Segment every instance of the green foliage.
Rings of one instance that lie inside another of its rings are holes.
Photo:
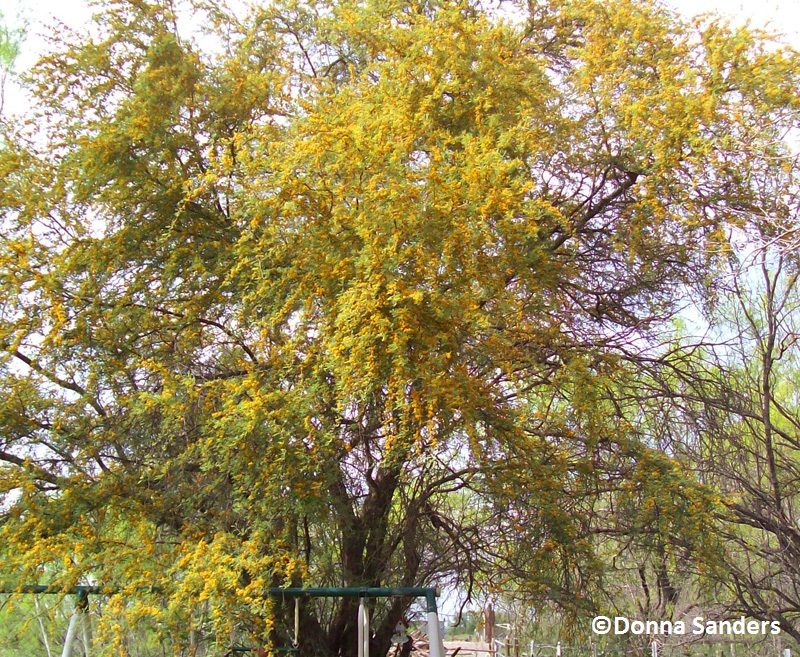
[[[21,47],[25,37],[26,27],[24,23],[20,26],[12,27],[5,17],[4,13],[0,10],[0,114],[2,112],[5,96],[5,87],[9,74],[13,73],[14,69],[14,65],[19,55]]]
[[[25,31],[25,27],[10,27],[4,14],[0,11],[0,69],[5,73],[13,70],[15,62],[20,52],[21,45],[24,39]]]
[[[0,625],[0,656],[5,657],[19,657],[32,654],[43,653],[42,639],[36,621],[32,619],[36,614],[33,599],[21,600],[15,600],[9,596],[3,596],[0,606],[0,617],[2,621]]]

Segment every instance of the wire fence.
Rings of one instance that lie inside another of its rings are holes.
[[[778,640],[754,642],[743,640],[738,641],[710,640],[671,644],[660,641],[641,642],[635,645],[619,646],[609,646],[596,643],[583,644],[555,643],[538,643],[534,641],[521,642],[496,639],[494,650],[472,655],[459,650],[458,657],[800,657],[800,652],[794,647],[786,647],[782,641]]]

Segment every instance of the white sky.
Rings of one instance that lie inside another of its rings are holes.
[[[688,16],[714,11],[730,16],[734,22],[739,23],[748,20],[754,25],[786,34],[789,40],[800,48],[800,2],[792,0],[663,0]],[[23,69],[31,64],[44,45],[41,34],[45,25],[52,22],[54,18],[72,27],[77,27],[91,18],[92,10],[87,0],[0,0],[0,8],[7,17],[12,16],[22,8],[30,23],[30,31],[19,63]]]
[[[716,12],[730,17],[733,23],[738,24],[748,21],[754,26],[763,27],[771,32],[784,34],[789,42],[800,49],[800,2],[796,0],[661,0],[689,17],[707,12]],[[34,63],[38,55],[46,49],[45,33],[48,27],[60,22],[70,27],[77,28],[91,20],[93,10],[88,0],[0,0],[0,8],[7,20],[22,12],[29,24],[28,34],[17,64],[17,70],[24,70]],[[12,83],[6,86],[4,113],[14,113],[24,111],[24,102]]]
[[[686,16],[691,16],[708,12],[716,12],[730,17],[738,24],[749,20],[754,26],[765,27],[772,31],[785,34],[792,43],[800,48],[800,3],[794,0],[663,0],[668,4],[676,8]]]

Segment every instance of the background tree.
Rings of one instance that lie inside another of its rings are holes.
[[[728,170],[736,170],[736,184],[705,189],[702,194],[720,199],[731,224],[712,257],[716,264],[700,284],[694,322],[706,329],[702,338],[681,337],[680,345],[653,358],[655,390],[643,381],[648,397],[659,401],[647,407],[651,416],[660,418],[653,434],[662,448],[687,460],[696,471],[698,480],[718,490],[728,510],[718,521],[728,552],[724,569],[715,574],[718,584],[716,600],[734,614],[742,613],[764,620],[779,620],[784,631],[799,640],[796,560],[797,546],[795,507],[796,503],[798,409],[793,386],[797,375],[798,261],[790,242],[797,226],[797,158],[794,145],[786,136],[794,131],[799,117],[797,98],[763,82],[750,57],[742,57],[727,75],[727,90],[736,117],[746,119],[715,158]],[[796,67],[781,54],[770,65],[785,70],[785,76],[796,75]],[[731,44],[753,44],[753,36],[743,31],[732,35]],[[730,47],[728,61],[737,57]]]
[[[764,620],[780,620],[782,629],[797,640],[798,584],[794,555],[797,550],[795,507],[796,501],[798,415],[794,389],[798,370],[796,342],[798,309],[798,265],[794,255],[776,248],[761,236],[750,235],[730,255],[730,275],[724,288],[718,282],[716,308],[710,317],[713,327],[702,343],[677,352],[669,360],[668,376],[660,380],[668,384],[679,413],[669,415],[673,448],[689,455],[701,481],[720,491],[728,511],[719,518],[727,549],[726,567],[720,573],[718,602],[727,604],[731,613],[742,613]]]
[[[20,26],[13,26],[8,21],[3,12],[0,12],[0,116],[4,106],[6,84],[8,77],[13,71],[15,62],[19,54],[21,45],[24,39],[25,33],[25,28],[24,24]]]

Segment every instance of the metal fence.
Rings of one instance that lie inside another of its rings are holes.
[[[621,647],[604,646],[599,644],[539,643],[535,641],[519,642],[514,640],[494,639],[494,650],[478,651],[474,656],[468,652],[459,651],[458,657],[800,657],[800,651],[786,647],[775,641],[750,642],[744,641],[707,641],[672,645],[659,642],[653,642]]]

